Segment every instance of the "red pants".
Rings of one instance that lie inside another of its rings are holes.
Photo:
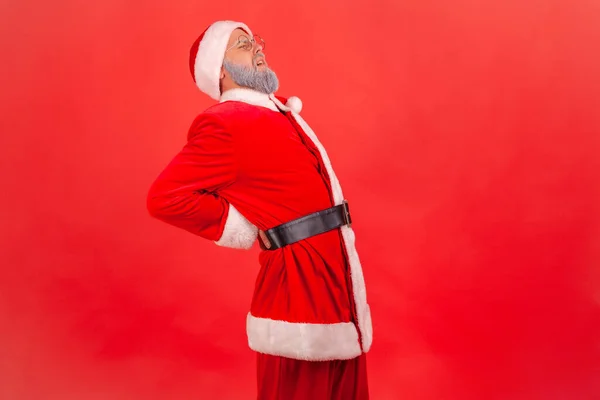
[[[369,400],[366,365],[366,355],[364,354],[354,359],[316,362],[298,360],[257,353],[258,393],[258,400]]]

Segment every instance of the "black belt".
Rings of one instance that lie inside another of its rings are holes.
[[[277,226],[266,231],[259,231],[260,242],[262,250],[274,250],[310,237],[333,230],[346,225],[351,226],[351,219],[348,204],[345,199],[342,204],[332,207],[328,209],[316,212]]]

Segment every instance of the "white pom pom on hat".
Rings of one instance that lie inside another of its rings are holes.
[[[285,105],[290,108],[290,109],[296,113],[300,113],[302,109],[303,105],[301,99],[295,96],[293,96],[288,98]]]

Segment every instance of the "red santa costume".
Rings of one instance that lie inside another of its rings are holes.
[[[148,195],[148,208],[152,216],[223,246],[239,249],[250,249],[259,238],[259,232],[342,203],[345,198],[326,151],[314,132],[299,114],[302,104],[297,97],[285,98],[240,88],[220,93],[219,78],[227,43],[234,29],[240,28],[252,35],[246,24],[230,21],[220,21],[211,25],[194,44],[191,51],[190,66],[196,85],[204,92],[220,102],[199,115],[191,125],[186,143],[153,183]],[[247,320],[248,346],[258,353],[258,399],[344,399],[368,399],[365,356],[372,344],[372,327],[363,274],[351,226],[347,225],[274,250],[267,250],[263,245],[259,257],[260,267]]]

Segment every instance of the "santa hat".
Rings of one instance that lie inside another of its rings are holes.
[[[215,100],[219,100],[221,94],[219,85],[221,70],[227,45],[229,41],[231,34],[235,29],[240,28],[245,31],[248,35],[252,36],[252,32],[244,23],[232,21],[217,21],[209,26],[198,38],[194,43],[190,51],[190,57],[189,61],[191,74],[198,88]]]
[[[219,100],[221,96],[220,85],[220,76],[226,49],[232,32],[239,27],[249,35],[253,34],[246,24],[234,21],[217,21],[211,25],[196,39],[191,48],[189,61],[190,71],[195,82],[199,89],[215,100]],[[280,98],[292,111],[300,113],[302,106],[302,102],[297,96],[293,96],[287,99]]]

